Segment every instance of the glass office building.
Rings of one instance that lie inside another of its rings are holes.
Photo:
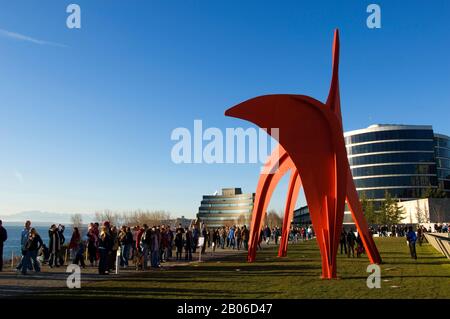
[[[438,183],[440,188],[446,191],[448,199],[450,196],[450,137],[445,135],[439,134],[434,134],[435,148],[435,152],[437,167],[437,173]]]
[[[391,196],[403,201],[422,197],[427,189],[439,187],[450,193],[450,174],[449,137],[444,135],[434,133],[431,126],[405,125],[386,125],[376,124],[363,129],[348,132],[344,134],[348,158],[356,188],[360,196],[365,193],[366,198],[381,202],[385,196],[385,192],[389,192]]]
[[[205,223],[208,228],[215,228],[225,226],[233,226],[231,225],[241,226],[246,225],[248,228],[251,221],[251,217],[255,194],[253,193],[243,194],[241,188],[224,188],[221,195],[204,195],[199,208],[197,216],[201,222]]]

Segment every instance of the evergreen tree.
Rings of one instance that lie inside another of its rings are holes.
[[[436,188],[432,188],[431,186],[428,188],[427,188],[422,197],[425,198],[446,198],[447,196],[446,192],[441,188],[440,187]]]
[[[392,198],[392,197],[388,191],[386,191],[384,200],[381,206],[380,215],[380,220],[379,220],[381,224],[390,225],[397,224],[403,219],[403,215],[404,213],[403,208],[400,208],[396,199]]]
[[[366,219],[369,224],[377,224],[378,222],[378,216],[376,212],[375,212],[373,200],[367,199],[366,194],[367,193],[363,192],[360,197],[361,206]]]

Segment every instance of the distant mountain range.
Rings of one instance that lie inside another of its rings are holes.
[[[55,223],[56,224],[70,224],[72,214],[68,213],[56,213],[52,212],[32,211],[25,211],[16,214],[6,215],[0,215],[0,219],[2,220],[4,224],[18,223],[23,224],[26,220],[30,220],[34,225],[44,224],[46,225]],[[83,223],[88,223],[94,219],[94,214],[82,214],[83,218]]]

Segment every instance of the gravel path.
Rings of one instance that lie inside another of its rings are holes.
[[[0,298],[19,296],[26,297],[33,297],[34,293],[50,288],[62,288],[67,287],[66,281],[70,273],[66,272],[67,266],[51,268],[47,265],[43,265],[40,274],[30,270],[27,275],[22,275],[20,271],[12,270],[10,264],[6,264],[3,268],[3,272],[0,272]],[[94,281],[99,281],[116,277],[127,276],[141,272],[135,270],[134,266],[131,266],[126,269],[120,269],[118,274],[112,273],[107,276],[102,276],[98,274],[98,268],[88,266],[81,270],[81,284]],[[213,255],[210,251],[201,255],[202,262],[206,262],[210,260],[220,260],[232,255],[243,254],[247,252],[243,250],[218,249]],[[181,261],[174,261],[162,263],[162,269],[166,269],[171,267],[186,266],[190,264],[198,263],[199,259],[198,252],[193,255],[193,261],[189,262]],[[160,271],[160,269],[154,270],[145,270],[148,271]]]

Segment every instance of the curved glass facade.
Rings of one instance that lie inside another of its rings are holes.
[[[450,137],[445,135],[435,134],[434,140],[435,146],[435,152],[437,167],[437,175],[439,186],[442,189],[447,192],[447,197],[450,197]]]
[[[431,126],[395,125],[373,125],[365,129],[348,132],[344,134],[349,162],[357,190],[360,195],[364,192],[367,199],[380,200],[384,199],[386,191],[399,200],[408,200],[421,197],[428,188],[438,186],[438,173],[436,159],[436,153],[434,133]],[[445,154],[445,150],[438,149],[440,153]]]

